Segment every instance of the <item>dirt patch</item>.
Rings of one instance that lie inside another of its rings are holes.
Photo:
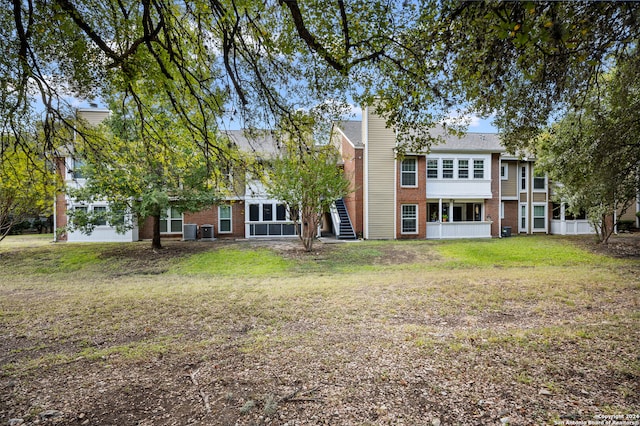
[[[607,244],[599,243],[593,235],[585,236],[574,239],[578,245],[593,252],[617,258],[640,259],[640,232],[635,232],[633,233],[623,233],[611,236]]]
[[[169,263],[191,255],[232,245],[237,249],[267,247],[295,260],[337,262],[336,253],[354,255],[359,250],[369,253],[366,261],[384,265],[416,264],[435,256],[428,244],[317,244],[312,253],[305,253],[297,240],[265,241],[165,242],[166,249],[154,252],[148,243],[116,245],[101,252],[105,270],[96,271],[95,283],[86,281],[87,275],[56,277],[37,276],[20,286],[5,279],[0,289],[0,368],[0,425],[21,417],[27,425],[345,425],[552,424],[561,420],[592,421],[596,415],[633,413],[640,404],[640,372],[637,355],[638,333],[638,275],[621,276],[613,267],[532,268],[525,274],[518,268],[511,277],[508,268],[481,270],[422,270],[418,268],[380,268],[383,272],[334,274],[298,273],[291,276],[233,277],[230,284],[220,277],[153,276]],[[570,239],[595,251],[597,246],[586,239]],[[109,271],[109,263],[129,272]],[[543,285],[551,276],[553,286]]]

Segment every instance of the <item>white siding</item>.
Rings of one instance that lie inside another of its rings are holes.
[[[89,109],[78,109],[77,112],[78,117],[86,121],[89,125],[94,126],[98,125],[104,120],[109,117],[110,113],[109,109],[87,108]]]

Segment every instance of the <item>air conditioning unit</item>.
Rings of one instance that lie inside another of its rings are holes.
[[[183,227],[183,241],[195,241],[197,237],[197,224],[184,224]]]
[[[214,225],[210,225],[206,224],[200,226],[201,238],[204,241],[213,241],[214,239]]]

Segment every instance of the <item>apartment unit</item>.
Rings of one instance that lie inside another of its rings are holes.
[[[428,152],[410,152],[400,159],[396,155],[396,133],[385,126],[385,120],[365,108],[362,121],[345,121],[333,124],[330,142],[340,150],[342,161],[339,165],[352,183],[352,191],[325,216],[323,229],[341,238],[392,239],[430,239],[487,238],[521,234],[589,234],[594,232],[585,215],[571,215],[565,204],[553,201],[553,187],[547,178],[535,165],[535,159],[507,153],[495,133],[468,133],[461,137],[445,136],[445,143],[433,145]],[[284,204],[269,197],[260,179],[244,170],[229,172],[235,189],[222,203],[196,212],[181,212],[174,208],[168,208],[160,223],[162,237],[188,239],[295,237],[297,232]],[[118,234],[111,223],[99,223],[90,235],[72,231],[58,235],[56,239],[70,241],[133,241],[152,238],[152,226],[149,220],[139,223],[134,215],[124,214],[123,220],[131,226],[125,234]],[[270,132],[264,132],[257,138],[239,130],[227,132],[230,139],[239,149],[267,158],[275,154],[277,144]],[[54,222],[57,229],[63,229],[68,223],[67,212],[72,209],[91,211],[107,210],[107,202],[78,203],[62,192],[56,196]],[[80,169],[81,161],[69,153],[57,160],[58,171],[68,187],[82,186],[85,181]],[[98,123],[109,115],[109,110],[90,108],[78,110],[78,115],[92,123]],[[634,213],[640,210],[640,201],[621,218],[638,221]]]
[[[344,201],[355,230],[366,239],[393,239],[414,238],[423,239],[480,238],[498,237],[511,234],[558,233],[572,234],[593,232],[585,219],[564,216],[564,207],[551,203],[550,185],[546,176],[535,168],[535,160],[531,158],[509,155],[501,144],[496,134],[480,133],[468,133],[461,137],[445,136],[445,143],[433,145],[428,153],[409,152],[401,159],[395,158],[396,133],[387,127],[384,120],[365,108],[362,121],[348,121],[335,124],[332,133],[332,143],[338,147],[342,155],[345,173],[351,179],[353,192]]]
[[[233,191],[223,199],[223,202],[197,212],[182,212],[173,207],[169,207],[161,219],[160,228],[162,238],[191,239],[293,237],[297,236],[295,227],[284,204],[270,198],[261,180],[246,170],[229,171],[229,179],[233,181]],[[69,218],[68,211],[80,209],[89,212],[106,211],[109,207],[107,202],[98,200],[91,203],[79,202],[73,199],[66,192],[60,192],[55,196],[54,221],[56,230],[67,230],[56,234],[56,241],[81,242],[121,242],[152,238],[153,231],[151,218],[140,220],[130,213],[124,213],[122,219],[128,226],[126,233],[118,233],[114,225],[105,221],[98,223],[90,234],[67,229]],[[228,131],[229,140],[241,150],[248,152],[256,152],[267,158],[275,153],[277,144],[269,131],[248,137],[243,130]],[[56,169],[67,188],[76,188],[86,184],[86,179],[81,170],[82,160],[74,156],[72,152],[66,152],[56,160]],[[96,124],[109,117],[109,110],[95,108],[77,109],[78,116],[92,124]]]

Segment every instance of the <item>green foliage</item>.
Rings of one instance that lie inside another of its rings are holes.
[[[181,125],[178,119],[171,111],[164,98],[155,94],[151,88],[145,95],[145,103],[152,106],[141,111],[130,98],[116,95],[112,98],[113,116],[99,128],[83,128],[84,139],[76,144],[76,155],[84,159],[83,173],[87,179],[84,186],[69,189],[70,195],[77,201],[107,200],[110,207],[108,211],[99,213],[104,217],[96,217],[95,213],[78,210],[71,213],[71,227],[90,233],[98,222],[106,220],[122,232],[134,225],[132,221],[122,221],[123,212],[132,213],[140,222],[148,217],[160,218],[170,206],[181,212],[194,211],[213,204],[231,190],[231,185],[223,171],[223,167],[229,170],[231,162],[240,163],[240,155],[229,144],[226,138],[212,134],[205,140],[194,141],[194,135]],[[160,247],[159,227],[154,229],[154,247]],[[200,149],[202,145],[210,142],[219,149],[210,151]],[[152,122],[153,133],[138,124],[143,121]],[[93,147],[99,143],[104,149],[97,150]]]
[[[340,158],[336,148],[330,145],[319,145],[312,135],[315,122],[313,116],[300,114],[298,121],[300,127],[284,132],[283,139],[283,150],[280,156],[272,160],[267,169],[266,185],[269,196],[285,203],[295,222],[301,224],[300,238],[306,250],[311,251],[323,213],[328,212],[330,207],[335,200],[344,197],[350,190],[350,183],[346,178],[338,165]]]
[[[630,48],[637,45],[640,9],[636,4],[620,2],[468,2],[446,1],[441,3],[438,16],[425,24],[434,38],[429,38],[429,47],[426,51],[427,56],[442,61],[434,68],[446,73],[451,84],[458,84],[468,106],[482,114],[495,116],[495,124],[501,129],[503,141],[512,152],[531,146],[531,139],[545,126],[554,115],[571,105],[579,105],[599,83],[598,75],[620,61],[624,62]],[[637,68],[633,72],[637,76]]]
[[[547,170],[551,178],[560,184],[555,190],[558,200],[566,201],[575,211],[585,210],[602,241],[606,242],[613,231],[613,214],[617,211],[624,211],[634,203],[640,183],[640,144],[638,139],[640,124],[637,119],[637,112],[640,107],[640,85],[636,75],[640,62],[634,52],[630,52],[628,59],[610,72],[599,77],[599,85],[591,91],[585,101],[570,108],[562,119],[550,127],[549,131],[537,139],[537,151],[539,155],[539,164]]]
[[[19,226],[28,218],[37,218],[41,215],[50,215],[52,211],[52,202],[56,180],[56,176],[52,171],[50,165],[41,157],[33,158],[26,152],[19,148],[15,150],[11,147],[0,158],[0,242],[15,226]]]
[[[111,0],[102,2],[61,0],[54,2],[14,2],[0,13],[0,46],[5,54],[0,61],[4,84],[0,86],[0,116],[5,128],[17,129],[33,110],[29,91],[36,87],[46,106],[47,136],[57,132],[56,124],[69,115],[64,99],[70,93],[81,99],[94,99],[105,92],[130,94],[140,111],[151,106],[143,94],[149,87],[166,97],[168,107],[181,125],[209,145],[211,130],[227,120],[240,120],[249,126],[272,127],[281,122],[295,124],[295,111],[323,103],[343,106],[348,98],[376,108],[398,132],[401,140],[419,148],[435,142],[427,131],[452,113],[471,110],[495,117],[511,149],[524,146],[557,109],[579,102],[588,88],[595,86],[597,73],[617,63],[628,47],[637,45],[640,8],[633,2],[468,2],[432,0],[393,2],[378,0],[361,2],[222,0],[213,3],[205,0],[139,2],[132,0]],[[141,119],[139,126],[153,131],[154,122]]]

